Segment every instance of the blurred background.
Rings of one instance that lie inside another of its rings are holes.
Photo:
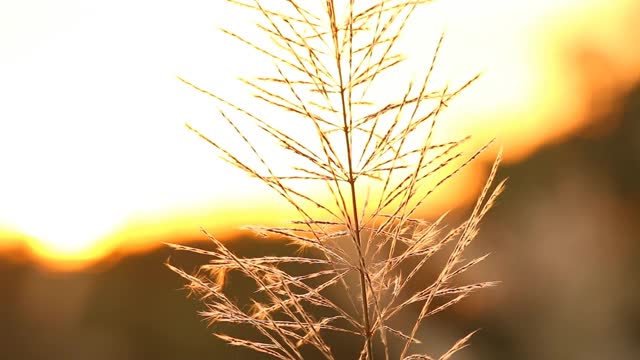
[[[261,186],[219,160],[211,149],[182,126],[186,122],[215,133],[215,105],[177,80],[176,75],[241,101],[250,97],[235,78],[267,72],[270,64],[255,61],[252,51],[221,35],[216,26],[251,29],[251,16],[217,0],[96,2],[29,0],[18,2],[0,0],[0,346],[3,359],[249,359],[252,355],[222,346],[196,312],[203,307],[180,290],[184,283],[163,265],[173,255],[164,242],[200,244],[202,226],[244,254],[282,253],[288,250],[279,242],[254,239],[238,230],[242,224],[282,223],[292,212]],[[422,8],[415,16],[398,48],[409,57],[404,75],[410,76],[429,59],[442,29],[447,29],[436,82],[459,82],[482,71],[481,80],[450,105],[442,131],[445,137],[473,134],[475,147],[496,136],[506,155],[498,178],[508,177],[507,190],[484,222],[471,252],[493,254],[468,280],[501,280],[501,286],[475,295],[453,309],[430,319],[428,329],[435,354],[471,330],[481,329],[458,359],[640,359],[640,101],[640,3],[634,0],[499,1],[444,0]],[[497,147],[425,207],[425,218],[453,209],[454,218],[465,215],[482,185]],[[207,259],[186,257],[179,263],[189,271]]]

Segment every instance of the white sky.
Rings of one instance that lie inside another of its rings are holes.
[[[255,64],[252,50],[243,48],[221,48],[216,44],[230,43],[214,26],[251,25],[236,12],[221,11],[223,0],[115,0],[104,2],[73,0],[0,0],[0,228],[7,227],[35,236],[59,251],[71,253],[85,248],[98,238],[137,217],[146,217],[178,210],[194,211],[199,208],[252,207],[241,203],[259,202],[263,190],[217,159],[209,147],[184,128],[186,120],[205,128],[214,112],[213,103],[175,79],[178,75],[231,96],[243,96],[233,79],[259,72],[265,64]],[[520,85],[538,76],[524,62],[541,48],[539,43],[522,43],[530,29],[544,25],[549,12],[541,5],[530,11],[517,11],[520,2],[487,1],[488,7],[470,6],[467,0],[442,0],[448,4],[444,14],[459,14],[448,28],[467,30],[452,31],[448,41],[458,59],[442,76],[467,76],[479,70],[489,70],[485,76],[488,90],[499,89],[504,92],[493,105],[479,98],[469,98],[463,115],[494,111],[501,105],[520,106],[536,87],[535,82],[524,88]],[[417,26],[418,34],[408,46],[419,55],[429,56],[433,45],[424,42],[424,28]],[[460,49],[466,49],[468,55],[460,57]],[[506,12],[501,15],[495,13],[496,8]]]

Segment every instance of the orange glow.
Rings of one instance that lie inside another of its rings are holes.
[[[53,6],[42,0],[0,2],[0,167],[0,249],[25,242],[38,257],[55,266],[73,268],[96,261],[114,252],[140,251],[174,239],[200,238],[197,231],[201,226],[222,237],[231,237],[243,223],[279,223],[293,214],[262,185],[217,159],[211,148],[182,127],[187,121],[207,133],[216,132],[214,103],[175,80],[176,74],[238,101],[247,100],[246,89],[235,80],[238,76],[249,77],[270,71],[270,64],[255,64],[252,51],[220,34],[213,25],[251,28],[251,21],[222,1],[198,0],[189,3],[117,0],[99,6],[76,0],[59,1]],[[440,31],[446,29],[444,48],[434,80],[438,85],[462,83],[481,70],[484,74],[480,81],[453,102],[442,120],[442,139],[473,133],[475,147],[496,136],[505,149],[506,161],[517,161],[549,142],[560,141],[591,121],[595,112],[614,108],[613,100],[640,79],[640,49],[634,45],[640,43],[640,23],[630,14],[640,14],[637,0],[570,0],[510,1],[442,0],[418,12],[399,49],[409,57],[406,67],[385,90],[399,88],[427,64]],[[479,163],[434,198],[425,213],[436,214],[474,198],[485,170]]]

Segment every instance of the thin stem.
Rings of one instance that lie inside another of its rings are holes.
[[[338,36],[338,31],[336,25],[336,18],[333,6],[329,7],[335,51],[335,57],[337,65],[342,113],[343,129],[346,147],[348,172],[348,179],[351,195],[353,223],[350,225],[358,254],[359,262],[359,268],[360,286],[362,301],[362,307],[365,337],[365,346],[367,350],[366,355],[367,359],[373,359],[373,349],[372,334],[369,314],[367,289],[366,262],[362,250],[362,244],[357,197],[353,167],[351,133],[352,131],[349,120],[351,116],[350,109],[351,104],[347,105],[346,92],[342,67],[342,59]],[[353,40],[349,37],[349,41]]]

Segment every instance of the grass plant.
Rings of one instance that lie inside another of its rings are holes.
[[[470,341],[471,333],[453,344],[443,355],[427,355],[418,335],[424,320],[460,302],[474,291],[495,285],[490,281],[458,286],[453,280],[487,257],[464,260],[463,254],[478,232],[479,223],[503,189],[504,181],[491,188],[501,156],[496,161],[468,219],[455,227],[443,225],[446,214],[432,222],[418,217],[420,207],[427,205],[431,194],[481,155],[490,144],[468,154],[464,151],[467,138],[437,142],[438,118],[452,100],[477,78],[455,89],[431,89],[430,81],[444,36],[434,46],[434,54],[422,77],[407,84],[404,92],[387,96],[388,102],[371,101],[370,92],[404,60],[395,49],[412,13],[430,0],[283,0],[275,1],[228,0],[261,17],[258,27],[272,42],[254,42],[231,30],[222,30],[272,61],[275,74],[243,81],[265,107],[283,112],[282,118],[271,119],[182,78],[182,82],[211,97],[218,105],[220,125],[230,128],[235,137],[235,145],[230,147],[188,125],[189,129],[213,146],[222,158],[274,190],[299,216],[287,226],[249,226],[260,236],[277,236],[296,246],[290,256],[241,257],[207,231],[202,230],[213,246],[211,250],[171,244],[177,250],[206,255],[209,261],[192,274],[168,263],[169,267],[188,281],[187,287],[204,302],[206,309],[201,314],[212,324],[230,324],[254,333],[246,336],[216,325],[216,336],[230,345],[243,347],[280,359],[448,359]],[[255,290],[247,300],[229,295],[228,277],[241,277],[250,282]],[[422,274],[432,259],[445,253],[444,262],[434,279],[426,285]],[[336,352],[336,340],[358,345],[352,356]],[[272,156],[260,147],[269,138],[286,157]],[[258,130],[262,139],[257,143],[244,129],[248,124]]]

